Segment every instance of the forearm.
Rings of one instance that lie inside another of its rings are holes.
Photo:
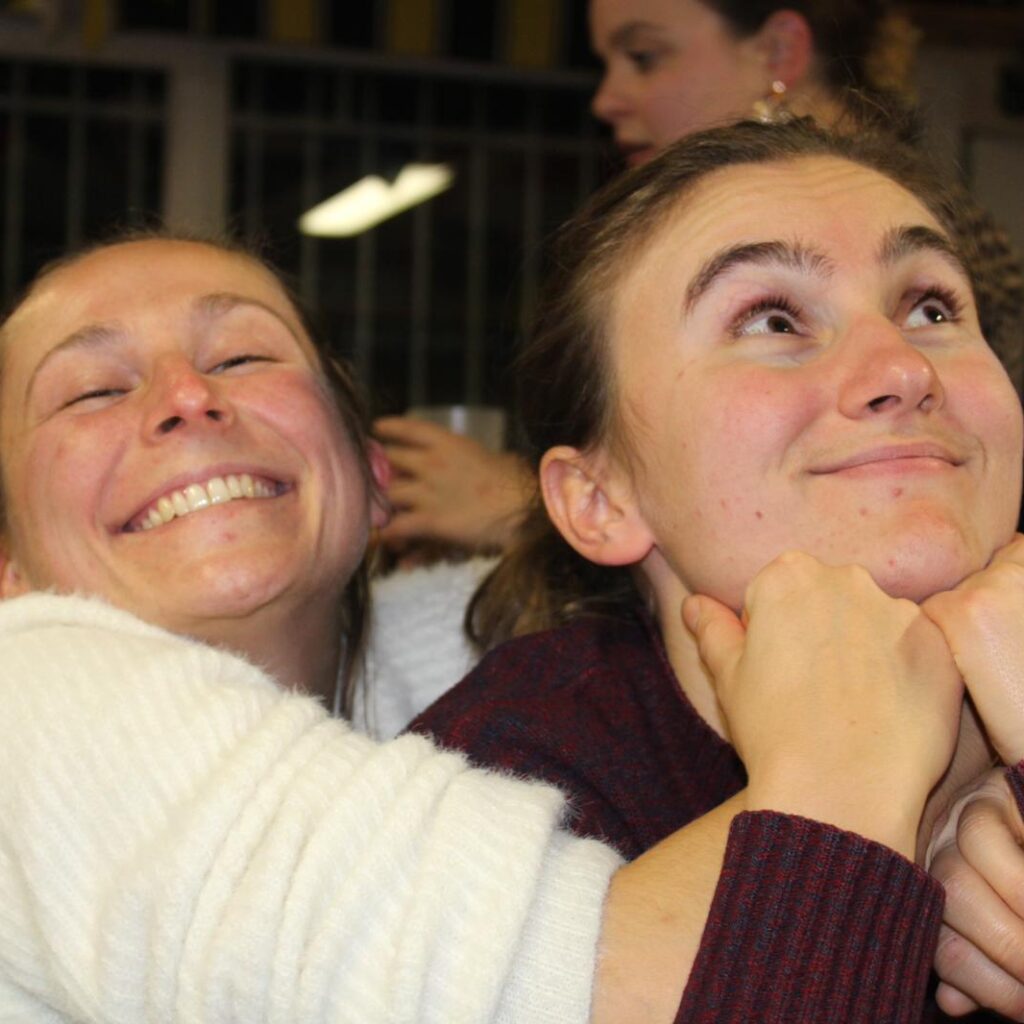
[[[114,635],[57,627],[17,637],[0,629],[0,700],[9,734],[0,758],[0,1003],[5,985],[28,992],[42,1014],[53,1007],[73,1018],[109,1022],[155,1020],[216,1024],[230,1020],[377,1021],[584,1021],[589,1011],[593,963],[605,890],[619,859],[607,848],[558,833],[563,801],[555,790],[467,769],[463,760],[413,735],[380,747],[327,719],[314,702],[281,693],[238,659],[169,638]]]
[[[744,1024],[751,1020],[789,1024],[830,1019],[869,1024],[881,1019],[916,1024],[920,1017],[941,914],[941,889],[909,861],[883,845],[821,823],[770,812],[744,814],[744,792],[662,843],[618,873],[610,891],[603,940],[605,955],[598,969],[595,1022],[685,1022],[691,1024]]]

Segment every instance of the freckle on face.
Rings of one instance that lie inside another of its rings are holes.
[[[903,487],[893,488],[892,495],[893,498],[899,498],[904,492]]]
[[[758,520],[763,519],[763,512],[760,510],[755,510],[755,515]]]
[[[868,509],[864,507],[860,507],[858,511],[861,517],[866,517],[868,514]]]

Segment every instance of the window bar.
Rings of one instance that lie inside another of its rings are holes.
[[[413,223],[410,311],[411,331],[408,377],[408,405],[428,405],[430,395],[428,358],[430,313],[430,282],[431,254],[433,243],[433,203],[420,203],[413,211]],[[431,149],[429,138],[433,115],[433,91],[424,80],[418,91],[417,121],[419,140],[417,147],[417,159],[425,162],[429,158]]]
[[[25,153],[25,101],[24,92],[25,64],[16,61],[11,64],[11,93],[10,126],[5,204],[5,228],[3,244],[4,262],[4,295],[8,301],[19,286],[22,256],[22,195],[24,187]]]
[[[542,236],[542,190],[543,184],[542,141],[539,125],[539,95],[534,91],[530,96],[525,164],[523,207],[522,257],[522,278],[519,308],[519,330],[523,330],[531,317],[536,304],[539,289],[540,251]]]
[[[466,321],[464,361],[465,373],[464,388],[467,404],[481,404],[483,399],[483,379],[486,303],[485,299],[486,279],[486,237],[488,213],[487,202],[487,149],[483,141],[475,140],[470,143],[468,165],[468,232],[466,280]],[[484,89],[476,89],[474,122],[478,130],[484,120]]]
[[[263,221],[263,169],[264,146],[263,141],[263,125],[262,120],[246,118],[244,144],[245,152],[244,181],[244,232],[246,240],[250,243],[261,236]],[[250,69],[253,93],[259,96],[257,109],[262,106],[265,83],[262,69],[252,65]]]
[[[367,389],[373,394],[372,358],[375,339],[377,237],[373,230],[360,233],[356,242],[356,281],[353,361],[357,375]],[[361,174],[369,174],[377,172],[378,154],[377,125],[377,96],[376,85],[368,82],[366,94],[367,112],[370,127],[361,134],[359,143]]]
[[[69,156],[67,169],[67,221],[65,235],[65,247],[71,249],[77,249],[82,244],[84,229],[85,183],[86,177],[86,115],[84,102],[86,69],[79,65],[71,69],[71,94],[69,124]]]
[[[128,203],[130,220],[135,220],[142,211],[149,212],[146,208],[145,184],[146,176],[146,134],[145,130],[147,106],[143,73],[137,73],[132,75],[132,84],[128,128],[129,159],[128,164]]]
[[[321,133],[312,127],[322,103],[324,83],[321,75],[311,74],[307,76],[306,103],[307,124],[303,137],[303,150],[301,196],[301,211],[309,210],[323,198],[320,172],[323,146]],[[320,246],[316,238],[300,232],[299,267],[299,283],[301,299],[308,310],[315,308],[319,296],[320,278],[320,267],[319,262]]]

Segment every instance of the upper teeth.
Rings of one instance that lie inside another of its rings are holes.
[[[247,473],[237,475],[215,476],[203,484],[194,483],[181,490],[176,490],[163,496],[136,520],[138,529],[149,530],[204,508],[242,498],[266,498],[275,496],[277,492],[273,486],[260,479],[255,479]]]

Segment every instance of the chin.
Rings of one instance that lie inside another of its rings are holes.
[[[994,548],[981,549],[956,544],[946,545],[923,543],[919,539],[916,544],[911,542],[897,548],[884,557],[870,560],[866,566],[880,588],[892,597],[907,599],[919,604],[935,594],[953,589],[968,576],[982,569],[993,555]]]

